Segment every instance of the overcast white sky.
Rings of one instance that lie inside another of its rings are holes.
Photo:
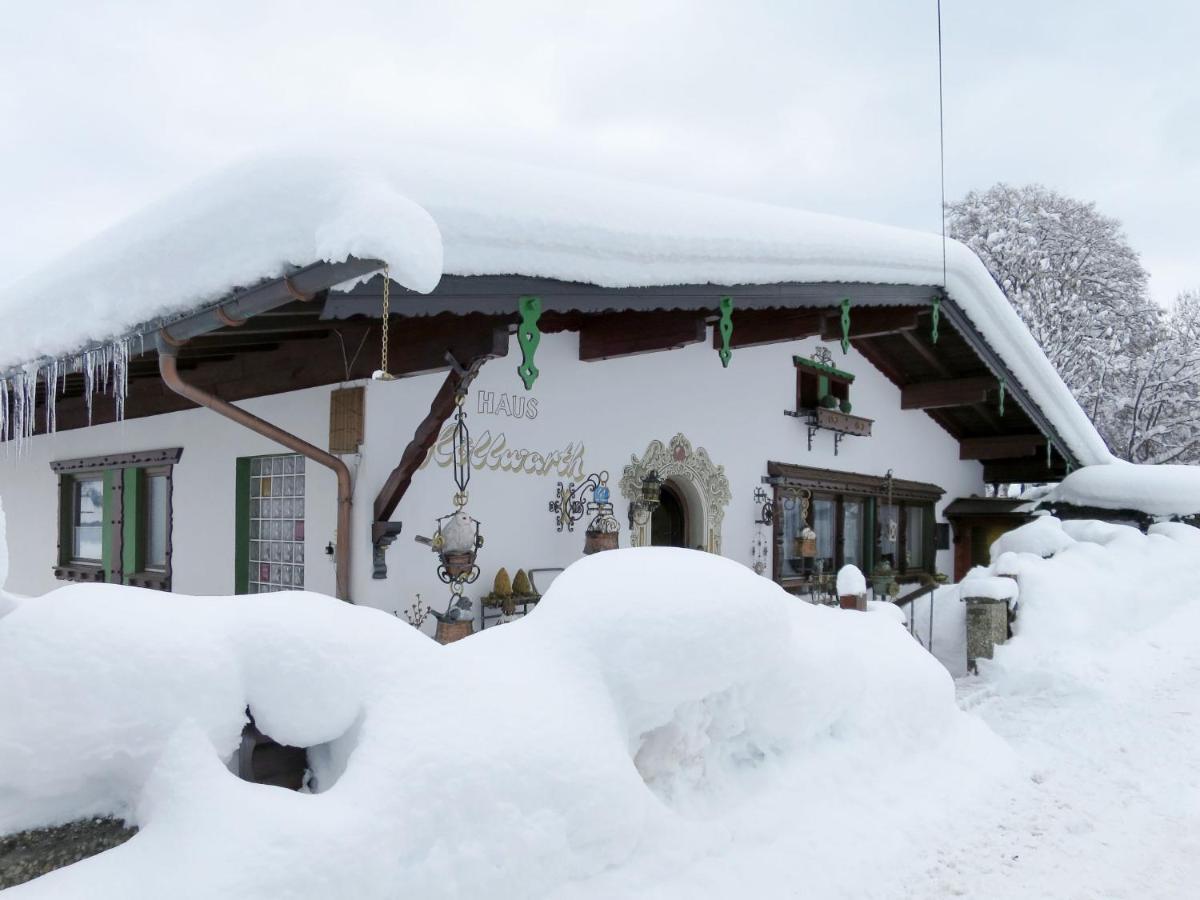
[[[0,35],[0,282],[48,262],[91,234],[200,174],[245,155],[310,142],[327,133],[369,144],[414,141],[590,170],[926,229],[939,228],[935,1],[931,0],[841,0],[774,2],[431,2],[248,2],[10,2]],[[1164,303],[1185,287],[1200,287],[1200,12],[1192,2],[944,0],[948,197],[1000,181],[1042,183],[1084,199],[1121,220],[1152,275],[1152,291]]]

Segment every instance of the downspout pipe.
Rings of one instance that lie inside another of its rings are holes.
[[[181,342],[174,336],[166,337],[161,330],[157,337],[157,344],[160,375],[165,385],[175,393],[199,405],[207,408],[277,443],[334,472],[337,479],[337,537],[335,551],[336,597],[350,603],[350,562],[352,510],[352,481],[349,469],[341,459],[262,419],[183,380],[178,371],[177,356]]]

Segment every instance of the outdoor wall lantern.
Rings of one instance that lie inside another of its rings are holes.
[[[614,516],[610,490],[607,484],[609,475],[607,471],[589,475],[580,485],[558,482],[556,498],[549,503],[549,511],[556,516],[557,531],[573,532],[575,523],[579,521],[587,514],[594,514],[586,529],[585,536],[584,553],[589,554],[618,548],[619,542],[619,524]]]
[[[629,524],[631,531],[635,527],[642,527],[648,523],[661,502],[661,491],[663,483],[656,470],[651,470],[644,478],[641,484],[641,496],[630,503],[629,510]]]

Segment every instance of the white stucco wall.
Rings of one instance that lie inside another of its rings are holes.
[[[665,442],[680,432],[725,469],[732,493],[722,532],[722,554],[750,565],[756,509],[751,498],[770,460],[881,476],[891,467],[897,478],[933,482],[947,490],[942,503],[983,490],[981,465],[958,460],[958,443],[922,412],[899,410],[899,390],[852,349],[846,357],[833,345],[837,365],[858,375],[852,391],[854,413],[876,419],[872,438],[845,438],[835,458],[832,434],[819,432],[809,453],[803,423],[782,413],[796,403],[792,354],[812,355],[817,339],[736,351],[727,370],[707,342],[676,351],[591,363],[578,361],[576,334],[544,335],[536,359],[542,376],[527,394],[515,371],[521,355],[514,340],[509,356],[484,366],[467,405],[472,437],[548,454],[582,442],[582,473],[607,469],[624,547],[627,543],[626,503],[618,487],[622,469],[654,439]],[[19,593],[42,593],[58,585],[51,573],[56,539],[56,482],[50,460],[182,445],[185,453],[175,471],[174,590],[191,594],[227,594],[233,590],[235,458],[277,452],[279,448],[203,409],[40,437],[0,464],[0,496],[7,514],[11,569],[8,588]],[[398,611],[408,606],[416,593],[440,607],[448,594],[435,577],[435,556],[413,536],[432,534],[435,518],[452,510],[452,472],[433,461],[418,473],[394,518],[404,523],[403,533],[388,552],[389,579],[372,580],[370,525],[373,499],[397,461],[444,376],[440,374],[367,385],[366,439],[360,455],[351,461],[356,477],[352,586],[355,602]],[[557,534],[548,508],[560,476],[484,469],[472,471],[469,512],[483,522],[482,577],[469,594],[475,598],[488,590],[496,569],[565,566],[581,555],[584,521],[573,534]],[[306,588],[332,593],[334,566],[323,550],[334,534],[335,488],[332,474],[309,463],[307,485]],[[328,436],[328,387],[247,401],[245,407],[323,447]],[[479,391],[537,399],[536,419],[478,412]],[[940,571],[953,571],[950,550],[937,558]]]

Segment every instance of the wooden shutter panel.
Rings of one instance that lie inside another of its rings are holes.
[[[356,453],[363,442],[364,421],[364,403],[365,391],[362,386],[334,390],[330,395],[330,413],[329,452],[336,454],[349,454]]]

